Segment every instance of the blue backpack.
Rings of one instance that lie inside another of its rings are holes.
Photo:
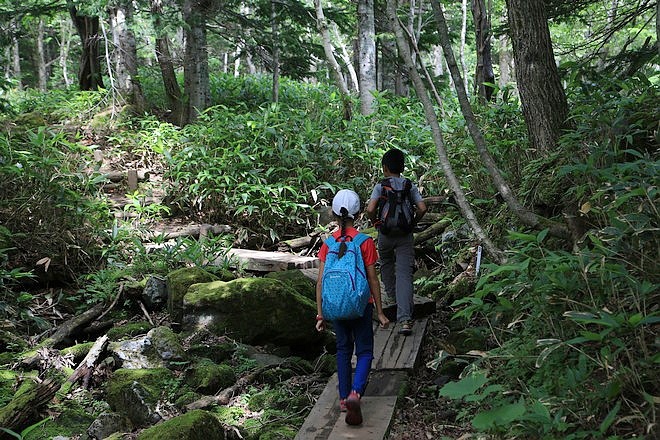
[[[365,234],[360,233],[352,239],[348,237],[335,238],[331,236],[325,242],[328,248],[322,279],[322,309],[323,317],[327,320],[342,320],[359,318],[363,315],[371,295],[366,273],[364,262],[360,247],[362,243],[370,237]],[[346,243],[346,251],[342,258],[338,258],[339,249],[342,242]]]

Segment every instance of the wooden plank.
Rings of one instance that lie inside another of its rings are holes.
[[[337,374],[335,373],[329,380],[327,384],[296,436],[294,440],[326,440],[334,428],[340,413],[339,409],[338,384]]]
[[[234,260],[234,264],[239,266],[246,270],[266,272],[278,271],[292,269],[306,269],[317,268],[319,264],[318,258],[314,257],[305,257],[283,252],[272,252],[243,249],[232,249],[228,251],[227,256]]]
[[[423,319],[415,320],[412,331],[412,335],[405,336],[398,333],[400,324],[392,325],[388,336],[382,332],[382,337],[387,336],[387,339],[384,344],[378,343],[379,351],[374,353],[374,361],[371,367],[376,370],[391,369],[412,370],[415,366],[428,320],[428,317]],[[375,337],[381,337],[378,332]]]
[[[369,380],[365,392],[365,396],[398,396],[400,392],[405,385],[408,379],[408,373],[405,371],[379,370],[372,370],[369,376]]]
[[[342,440],[346,439],[369,440],[383,440],[389,429],[397,398],[396,396],[381,396],[377,397],[365,396],[361,400],[361,407],[363,418],[363,424],[358,426],[351,426],[346,424],[343,415],[337,419],[328,440]]]

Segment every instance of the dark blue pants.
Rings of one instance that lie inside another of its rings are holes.
[[[340,398],[345,399],[353,389],[362,396],[366,387],[373,357],[373,347],[374,349],[372,320],[373,310],[373,304],[368,304],[362,317],[351,320],[342,320],[332,321],[336,336],[337,351],[336,355]],[[353,379],[351,361],[354,351],[357,358],[356,366]]]

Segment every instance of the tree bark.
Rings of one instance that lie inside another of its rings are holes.
[[[340,91],[343,107],[344,120],[352,120],[352,104],[350,100],[350,95],[345,78],[342,73],[341,68],[334,55],[334,48],[331,41],[327,22],[322,7],[321,0],[314,0],[317,22],[317,28],[321,34],[324,51],[329,67],[331,75]]]
[[[141,113],[144,109],[145,103],[140,83],[138,79],[137,56],[137,52],[135,36],[131,28],[133,20],[133,7],[131,1],[123,0],[118,0],[114,5],[110,7],[110,14],[113,30],[113,38],[115,45],[115,66],[117,85],[120,96],[123,101],[134,106],[136,112]]]
[[[555,149],[568,114],[568,106],[555,61],[545,9],[544,0],[506,0],[510,33],[512,42],[517,82],[523,113],[529,134],[531,147],[536,150],[539,156],[544,156]]]
[[[16,86],[18,90],[23,90],[22,73],[20,61],[20,52],[18,38],[17,36],[18,32],[18,28],[19,24],[14,17],[11,21],[10,28],[12,29],[11,42],[12,66],[12,76],[16,82]]]
[[[461,7],[462,15],[461,26],[460,53],[460,60],[463,74],[462,76],[464,83],[465,90],[469,90],[468,83],[467,68],[467,64],[465,58],[466,32],[467,34],[467,0],[462,0]]]
[[[524,224],[535,228],[546,227],[550,228],[550,232],[554,235],[566,238],[570,235],[565,225],[556,223],[543,218],[528,210],[520,203],[513,193],[487,148],[485,139],[478,125],[464,87],[451,45],[447,23],[439,2],[432,2],[433,11],[438,28],[439,37],[454,85],[462,113],[471,136],[482,161],[490,175],[496,188],[509,207]]]
[[[99,51],[99,43],[100,39],[99,32],[99,17],[95,16],[83,16],[79,15],[75,6],[69,6],[70,15],[80,37],[82,45],[82,50],[78,77],[80,90],[97,90],[104,87],[101,72],[101,59]]]
[[[453,193],[460,210],[467,223],[493,260],[499,263],[504,260],[502,253],[492,242],[480,225],[453,170],[446,151],[445,144],[433,104],[429,97],[422,80],[414,65],[408,44],[400,27],[396,13],[396,0],[387,0],[387,13],[391,28],[395,30],[399,54],[403,59],[418,96],[423,105],[427,123],[430,125],[440,164],[448,184]]]
[[[204,12],[196,0],[184,0],[183,7],[183,16],[186,24],[185,35],[184,80],[184,92],[186,100],[185,113],[185,122],[189,123],[194,121],[202,111],[208,107],[210,102],[210,89],[206,30],[206,22],[204,16]]]
[[[155,42],[156,58],[158,62],[166,96],[171,114],[170,120],[177,125],[182,125],[184,121],[184,117],[182,97],[182,93],[176,77],[176,75],[169,46],[169,37],[164,31],[164,26],[162,22],[163,10],[163,0],[151,0],[152,23],[156,33]]]
[[[512,82],[512,78],[513,64],[511,51],[509,49],[509,38],[505,33],[499,37],[499,70],[500,76],[498,82],[499,88],[502,89]]]
[[[358,22],[359,68],[360,102],[360,110],[363,115],[371,115],[374,111],[374,95],[371,93],[377,89],[376,80],[376,57],[375,34],[374,4],[373,0],[358,0]]]
[[[68,60],[71,41],[71,23],[67,20],[61,20],[61,42],[59,46],[59,64],[62,71],[63,79],[66,87],[68,87],[73,83],[69,77],[68,66]]]
[[[37,67],[38,85],[38,89],[43,92],[46,92],[48,78],[47,71],[44,43],[45,25],[42,17],[38,22],[36,40],[35,63]]]
[[[484,102],[488,102],[492,100],[494,90],[492,86],[488,86],[483,83],[495,84],[495,77],[493,69],[491,46],[491,30],[490,13],[487,9],[485,0],[472,0],[472,12],[475,30],[477,57],[475,76],[475,87],[477,96]]]
[[[277,11],[277,0],[271,0],[271,16],[272,38],[271,42],[272,44],[272,54],[273,62],[272,77],[273,81],[272,90],[272,102],[279,102],[279,90],[280,68],[279,30],[279,25],[278,21],[279,19]]]

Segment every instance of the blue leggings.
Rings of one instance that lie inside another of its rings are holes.
[[[372,320],[373,310],[373,304],[368,304],[362,317],[351,320],[340,320],[332,321],[336,336],[337,355],[336,353],[339,390],[340,399],[347,398],[352,389],[362,395],[366,387],[373,357],[373,347],[374,349]],[[352,370],[351,359],[355,349],[357,360],[354,376],[351,381]]]

